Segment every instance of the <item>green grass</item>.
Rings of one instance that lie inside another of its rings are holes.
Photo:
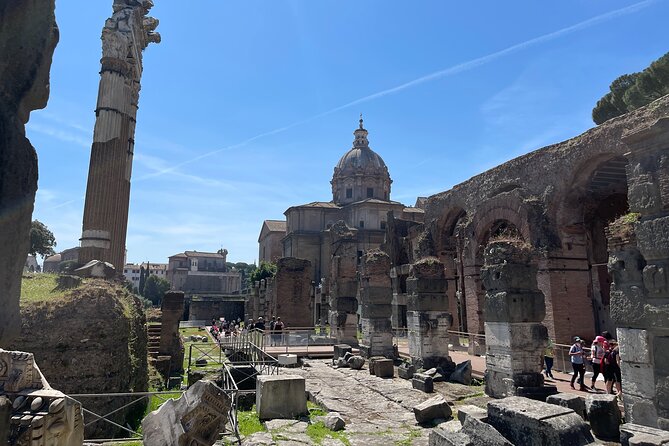
[[[22,280],[20,301],[21,305],[48,300],[52,300],[61,298],[66,294],[68,290],[57,290],[56,274],[40,273],[24,274]]]
[[[325,439],[330,438],[335,439],[340,441],[344,444],[348,446],[350,443],[344,432],[338,431],[336,432],[329,429],[324,425],[321,421],[309,424],[306,430],[306,434],[313,440],[315,444],[320,445]]]
[[[255,410],[249,411],[238,411],[237,416],[240,436],[241,435],[245,437],[254,433],[266,431],[266,430],[262,423],[261,423]]]
[[[413,440],[418,437],[420,437],[420,430],[411,428],[407,435],[408,436],[404,439],[396,442],[394,446],[412,446],[413,444]]]
[[[173,392],[168,394],[155,395],[151,395],[150,398],[149,405],[147,409],[147,413],[148,413],[157,409],[169,399],[178,399],[182,394],[182,392]]]
[[[207,344],[197,343],[197,347],[193,347],[193,353],[192,364],[190,364],[190,370],[205,370],[210,367],[209,365],[203,366],[195,366],[195,360],[202,357],[210,363],[213,361],[218,361],[220,354],[220,348],[215,342],[208,338]],[[184,359],[183,368],[185,372],[189,367],[189,359],[190,345],[195,343],[190,341],[190,335],[208,336],[207,330],[201,330],[198,328],[190,327],[188,328],[183,328],[179,330],[181,335],[184,340]]]

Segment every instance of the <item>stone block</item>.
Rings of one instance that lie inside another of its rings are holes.
[[[541,322],[545,317],[546,311],[544,294],[539,291],[513,292],[502,291],[496,293],[488,292],[485,297],[484,311],[486,315],[486,322],[510,322],[514,323],[531,322]]]
[[[440,294],[445,293],[448,287],[448,280],[444,278],[422,278],[409,277],[406,281],[406,286],[407,294],[415,294],[419,295],[424,294]]]
[[[669,445],[669,431],[648,427],[643,425],[628,423],[620,425],[620,442],[622,446],[664,446]]]
[[[360,312],[361,318],[379,318],[389,319],[392,314],[392,304],[385,305],[371,304],[367,304],[363,303],[360,307]]]
[[[484,409],[477,406],[471,405],[463,405],[457,407],[457,417],[461,424],[464,424],[468,417],[473,417],[483,421],[487,420],[487,411]]]
[[[585,407],[585,399],[578,395],[570,393],[560,393],[548,396],[546,400],[547,403],[569,408],[571,409],[585,420],[587,419]]]
[[[406,362],[403,362],[398,368],[398,376],[403,379],[412,379],[416,369],[414,365]]]
[[[475,417],[467,417],[462,426],[462,432],[468,435],[472,441],[474,445],[489,446],[515,446],[510,442],[499,432],[492,426],[486,423],[480,419]]]
[[[659,427],[658,424],[659,417],[653,400],[651,399],[637,397],[626,393],[623,400],[625,407],[626,421],[636,424],[639,424],[652,427]]]
[[[559,393],[556,386],[529,386],[527,387],[521,386],[515,388],[515,395],[539,401],[545,402],[549,396]]]
[[[293,354],[282,354],[278,355],[278,361],[279,365],[288,366],[297,364],[297,355]]]
[[[420,390],[426,393],[431,393],[434,391],[434,387],[433,380],[431,376],[425,374],[415,373],[412,379],[412,388]]]
[[[365,363],[365,359],[363,357],[359,356],[355,355],[357,356],[351,356],[348,361],[348,364],[351,369],[359,370],[363,367]]]
[[[596,437],[605,440],[618,440],[620,435],[619,430],[622,418],[616,396],[607,394],[596,394],[587,396],[585,403],[587,416],[593,433]]]
[[[546,327],[540,323],[531,323],[513,324],[506,322],[498,322],[486,321],[485,328],[486,346],[499,348],[501,347],[521,350],[534,353],[538,350],[544,349],[548,339],[548,332]]]
[[[327,415],[323,417],[323,422],[327,428],[333,431],[338,431],[343,430],[346,424],[345,421],[339,413],[335,412],[331,412],[327,414]]]
[[[491,292],[509,290],[529,290],[537,288],[536,275],[536,267],[529,264],[521,264],[509,262],[505,263],[487,266],[488,272],[482,278],[484,289]]]
[[[371,356],[368,358],[369,364],[369,371],[370,375],[375,375],[375,365],[374,367],[375,362],[379,360],[386,359],[385,357],[381,356]]]
[[[337,361],[336,360],[341,357],[343,358],[344,357],[346,353],[352,353],[352,348],[350,345],[346,344],[337,344],[335,345],[334,346],[334,353],[333,360]]]
[[[379,359],[374,362],[374,373],[377,377],[384,378],[394,378],[394,363],[392,359],[383,359]]]
[[[428,311],[448,311],[449,307],[448,302],[448,297],[445,291],[442,293],[434,293],[426,294],[428,293],[416,294],[407,294],[407,309],[410,311],[417,311],[421,312]]]
[[[472,381],[472,367],[471,362],[472,361],[468,360],[461,363],[456,366],[455,370],[452,371],[448,377],[448,381],[459,383],[466,385],[470,385]]]
[[[547,445],[570,445],[577,446],[591,444],[594,440],[587,424],[571,409],[516,396],[488,402],[488,422],[506,438],[517,446]]]
[[[143,444],[147,446],[182,445],[186,444],[213,445],[224,428],[232,402],[230,396],[210,381],[199,381],[192,386],[178,399],[170,399],[158,409],[147,415],[142,422]]]
[[[445,420],[451,418],[452,410],[442,395],[437,395],[415,406],[413,410],[416,421],[420,424],[430,422],[434,420],[441,419]]]
[[[260,375],[257,377],[256,400],[256,410],[260,419],[265,420],[279,418],[294,418],[300,415],[304,415],[308,413],[306,403],[305,379],[297,375]]]
[[[436,427],[430,431],[428,443],[429,446],[474,446],[474,444],[471,440],[468,435],[462,432],[450,432],[440,427]]]
[[[630,363],[623,361],[621,363],[621,372],[625,389],[625,394],[645,398],[652,399],[656,396],[655,381],[655,372],[652,364],[644,364]]]
[[[649,332],[646,330],[627,328],[618,328],[617,331],[621,361],[643,364],[647,364],[651,362],[650,351],[651,353],[651,348],[649,336]]]

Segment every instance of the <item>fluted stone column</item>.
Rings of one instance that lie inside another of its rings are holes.
[[[387,254],[379,250],[366,251],[363,257],[361,266],[360,291],[362,338],[359,349],[368,357],[377,356],[394,357],[393,340],[391,320],[393,295],[390,274],[391,261]]]
[[[409,353],[413,363],[420,367],[427,369],[435,367],[441,367],[445,370],[453,369],[454,365],[449,356],[448,342],[449,338],[448,331],[452,324],[452,316],[448,310],[447,281],[445,277],[443,264],[437,258],[426,258],[411,265],[410,275],[407,279],[407,314]]]
[[[637,213],[638,221],[633,224],[636,241],[636,248],[633,239],[621,236],[621,226],[609,226],[609,267],[613,280],[611,287],[611,317],[616,325],[620,348],[626,418],[629,422],[669,430],[669,118],[662,118],[649,128],[633,133],[623,138],[631,150],[626,156],[628,160],[627,172],[629,208],[631,212]],[[633,222],[635,216],[629,216]]]
[[[329,321],[331,329],[331,335],[341,344],[357,345],[357,310],[358,306],[357,295],[358,288],[357,265],[357,229],[348,227],[343,221],[338,221],[330,230],[332,249],[330,291],[330,304]]]
[[[153,5],[152,0],[115,0],[113,7],[114,13],[106,22],[102,32],[102,52],[100,81],[86,195],[79,261],[82,265],[93,259],[105,261],[114,265],[119,273],[124,265],[125,250],[135,129],[142,70],[142,52],[150,42],[160,42],[160,35],[154,32],[158,24],[158,20],[146,16]]]
[[[486,246],[484,254],[484,265],[481,270],[481,275],[486,291],[484,311],[485,315],[486,355],[486,393],[490,396],[497,398],[516,395],[523,396],[533,396],[540,393],[548,394],[557,392],[554,387],[544,389],[542,372],[543,360],[543,351],[548,341],[548,330],[542,323],[546,312],[544,295],[538,288],[536,279],[537,267],[532,258],[531,250],[520,242],[499,241],[490,243]]]

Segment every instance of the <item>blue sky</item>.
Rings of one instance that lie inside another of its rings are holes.
[[[127,245],[129,261],[167,262],[167,256],[186,250],[214,251],[225,246],[230,261],[253,262],[258,257],[257,239],[263,219],[281,219],[288,206],[331,198],[330,181],[335,163],[350,148],[359,113],[363,112],[371,147],[385,159],[393,180],[391,198],[412,205],[417,197],[437,193],[491,167],[532,150],[578,135],[592,126],[591,109],[618,75],[641,70],[669,49],[666,27],[669,5],[667,0],[633,1],[432,1],[250,0],[240,1],[204,0],[194,3],[157,0],[151,15],[159,19],[163,42],[146,49],[136,139]],[[39,155],[39,188],[33,216],[52,228],[61,250],[79,244],[99,74],[100,31],[111,10],[112,0],[85,1],[58,0],[56,12],[61,34],[51,71],[51,97],[47,109],[33,113],[26,131]]]

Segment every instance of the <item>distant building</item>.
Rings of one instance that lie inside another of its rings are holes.
[[[126,279],[135,286],[139,285],[141,267],[148,268],[149,275],[154,275],[167,280],[167,272],[168,264],[163,263],[159,263],[143,262],[145,263],[138,264],[126,263],[123,270],[123,274]]]
[[[221,250],[214,253],[209,252],[187,251],[169,257],[167,272],[167,279],[171,285],[172,289],[184,291],[188,295],[218,295],[240,293],[242,284],[240,271],[229,271],[226,265],[227,250]]]
[[[278,258],[282,257],[282,245],[281,241],[286,235],[286,220],[264,220],[258,240],[259,246],[259,261],[271,262],[275,262]]]
[[[60,272],[61,268],[61,264],[65,262],[74,262],[78,264],[80,247],[75,247],[68,249],[64,250],[57,254],[48,257],[44,259],[42,270],[46,273],[56,273]]]
[[[342,220],[349,226],[357,229],[357,250],[360,257],[365,250],[379,248],[384,241],[388,213],[393,212],[394,218],[418,222],[424,221],[424,210],[420,208],[424,200],[417,200],[417,207],[408,207],[401,203],[390,199],[391,180],[387,166],[381,157],[369,147],[368,134],[361,118],[359,128],[354,131],[355,138],[351,149],[343,155],[335,167],[331,182],[333,198],[328,202],[313,202],[288,208],[285,212],[286,218],[286,232],[282,242],[282,256],[310,260],[312,269],[311,277],[314,282],[319,283],[321,279],[329,277],[331,257],[328,231],[336,222]]]
[[[35,255],[28,255],[24,268],[26,271],[33,272],[39,272],[40,268]]]

